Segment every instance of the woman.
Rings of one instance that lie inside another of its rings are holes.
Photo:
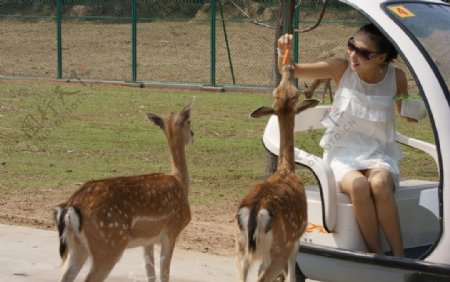
[[[380,226],[391,247],[394,256],[404,257],[400,225],[397,208],[394,198],[394,193],[399,181],[398,161],[403,155],[395,139],[395,117],[393,96],[398,95],[407,95],[407,80],[404,72],[390,64],[399,55],[394,47],[373,24],[366,24],[348,42],[348,60],[338,59],[308,64],[302,63],[294,65],[294,72],[297,77],[317,79],[333,78],[338,86],[330,113],[323,121],[326,131],[320,142],[324,150],[324,158],[330,165],[340,186],[341,190],[351,198],[356,219],[367,247],[374,253],[379,254],[383,252],[378,231]],[[286,34],[278,40],[279,66],[281,67],[286,48],[290,48],[293,36]],[[396,108],[400,111],[400,103],[396,102]]]

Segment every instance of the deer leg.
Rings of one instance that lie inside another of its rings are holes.
[[[249,262],[243,251],[238,251],[237,254],[237,267],[238,277],[238,281],[243,282],[247,281],[247,277],[249,269]]]
[[[155,266],[154,257],[154,245],[147,245],[149,246],[144,246],[144,254],[145,266],[148,282],[155,282],[156,280]]]
[[[325,101],[326,96],[328,87],[328,80],[321,80],[321,83],[323,83],[322,98],[322,103],[326,102]]]
[[[324,85],[322,99],[322,104],[324,103],[327,92],[328,85],[326,80],[325,82],[324,80]]]
[[[64,273],[60,281],[63,282],[69,282],[74,281],[74,280],[80,271],[86,261],[88,257],[88,253],[84,247],[78,242],[78,245],[73,244],[69,250],[68,261],[66,262],[65,269]]]
[[[260,282],[271,282],[275,280],[279,274],[283,272],[286,266],[285,263],[288,259],[291,254],[292,253],[285,249],[280,250],[282,251],[272,254],[269,262],[265,262],[263,259],[263,264],[267,266],[258,277],[257,281]]]
[[[286,281],[289,282],[294,282],[296,281],[295,274],[296,259],[298,251],[296,247],[296,245],[295,243],[292,249],[291,254],[288,261],[287,270]]]
[[[333,98],[331,86],[330,81],[328,81],[326,85],[327,88],[329,92],[330,96],[330,102],[333,103]]]
[[[113,268],[124,252],[124,248],[120,248],[122,249],[112,251],[101,256],[93,254],[93,258],[92,265],[85,282],[101,282],[105,280]]]
[[[167,236],[164,236],[161,242],[160,268],[160,278],[161,282],[167,282],[169,281],[170,271],[170,266],[173,253],[177,236],[165,235]]]

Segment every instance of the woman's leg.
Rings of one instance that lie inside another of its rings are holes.
[[[385,169],[368,169],[365,174],[370,184],[372,194],[375,204],[375,208],[377,212],[378,223],[379,223],[391,247],[394,256],[404,257],[404,252],[403,248],[401,230],[397,207],[394,197],[394,183],[390,172]]]
[[[345,174],[341,181],[341,190],[351,198],[353,205],[353,211],[364,240],[370,251],[376,253],[382,253],[379,235],[379,231],[377,219],[377,215],[368,180],[362,172],[358,171],[350,171]]]

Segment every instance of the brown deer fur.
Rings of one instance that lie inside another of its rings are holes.
[[[144,246],[144,252],[148,281],[155,281],[153,244],[161,243],[160,271],[161,281],[169,281],[170,264],[176,239],[180,233],[191,220],[190,207],[188,201],[189,179],[185,154],[185,145],[193,142],[193,134],[190,127],[191,103],[178,114],[170,113],[167,117],[163,118],[153,114],[147,114],[147,118],[163,130],[170,146],[172,170],[171,174],[156,173],[144,175],[112,178],[87,182],[64,203],[55,208],[55,220],[58,226],[60,237],[60,254],[66,267],[61,281],[73,281],[89,256],[92,260],[92,265],[86,281],[104,281],[126,248]]]
[[[299,239],[305,230],[307,223],[307,216],[306,197],[303,185],[295,172],[293,135],[295,115],[301,111],[317,105],[319,101],[311,99],[298,103],[299,92],[292,82],[293,78],[293,67],[285,64],[282,68],[282,80],[273,93],[274,102],[272,107],[261,107],[251,113],[251,117],[259,117],[273,114],[277,115],[280,129],[280,148],[277,171],[264,182],[254,185],[245,197],[239,203],[236,215],[237,226],[236,239],[238,276],[241,281],[246,281],[250,264],[257,259],[263,259],[257,281],[263,281],[272,282],[288,265],[288,278],[290,282],[295,282],[295,259],[298,248]]]
[[[322,84],[325,86],[323,88],[322,103],[324,103],[326,94],[328,90],[330,97],[331,104],[333,101],[333,96],[331,86],[331,79],[315,79],[309,86],[305,83],[306,88],[303,92],[306,98],[311,98],[313,95],[316,89]]]

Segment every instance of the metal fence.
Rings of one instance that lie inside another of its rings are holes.
[[[224,86],[272,87],[274,83],[273,62],[275,28],[279,14],[279,0],[256,1],[244,0],[168,0],[164,1],[146,0],[122,0],[118,1],[94,0],[0,0],[0,76],[19,77],[36,77],[66,79],[71,78],[114,81]],[[345,45],[345,38],[340,34],[352,34],[363,17],[336,1],[331,1],[322,25],[311,33],[301,33],[299,47],[300,60],[307,61],[337,55]],[[312,24],[319,12],[321,0],[303,0],[296,26],[300,27]]]

